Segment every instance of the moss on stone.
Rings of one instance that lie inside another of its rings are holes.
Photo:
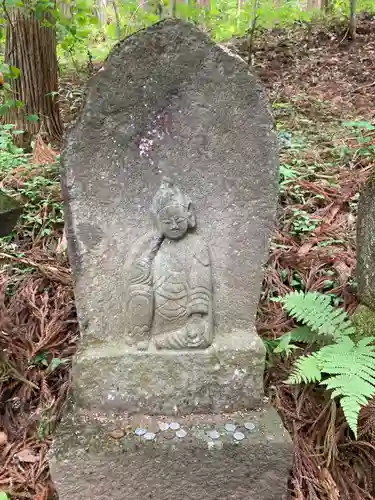
[[[357,309],[351,318],[354,324],[357,329],[357,340],[364,337],[375,336],[375,311],[366,306],[362,304]]]

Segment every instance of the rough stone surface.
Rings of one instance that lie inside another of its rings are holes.
[[[375,308],[375,173],[373,173],[369,180],[360,197],[357,221],[357,273],[358,291],[361,302],[374,310]]]
[[[133,412],[139,396],[139,407],[144,411],[166,412],[184,394],[188,411],[198,408],[202,397],[202,409],[234,410],[245,406],[255,407],[259,402],[264,364],[264,349],[255,332],[254,324],[270,233],[274,223],[277,195],[277,143],[272,121],[261,91],[245,63],[218,46],[193,26],[182,22],[169,20],[134,35],[116,46],[103,69],[93,79],[81,116],[68,135],[62,158],[69,252],[76,282],[75,295],[83,338],[74,371],[80,397],[99,405],[103,404]],[[176,201],[166,209],[174,221],[188,220],[177,242],[166,229],[162,217],[166,196],[159,194],[165,179],[170,180]],[[167,318],[174,329],[166,340],[149,344],[158,317]],[[166,241],[159,241],[157,229],[163,228]],[[150,271],[153,276],[153,287],[146,279]],[[156,225],[151,212],[158,214]],[[174,385],[176,398],[170,398]],[[174,208],[178,200],[183,209]],[[160,301],[169,296],[167,304]]]
[[[52,476],[58,488],[60,500],[86,500],[94,498],[98,500],[142,500],[151,498],[157,500],[193,499],[200,498],[206,500],[281,500],[286,497],[288,475],[292,459],[292,449],[289,436],[283,431],[279,417],[273,409],[247,415],[227,415],[228,419],[241,425],[246,418],[257,422],[257,432],[247,432],[243,440],[235,441],[232,435],[224,435],[225,415],[212,418],[196,415],[180,421],[187,433],[184,438],[165,436],[169,431],[158,433],[153,441],[146,441],[130,432],[122,438],[115,440],[107,437],[111,429],[128,426],[130,422],[99,415],[76,415],[74,422],[67,420],[62,424],[58,448],[54,450],[54,458],[51,464]],[[214,425],[224,436],[212,446],[203,437]]]
[[[3,237],[11,233],[19,218],[23,210],[23,206],[11,197],[0,191],[0,237]]]
[[[263,395],[264,349],[262,342],[254,332],[233,332],[229,343],[219,338],[208,350],[196,351],[180,351],[163,356],[161,353],[135,352],[119,342],[82,350],[73,371],[74,381],[74,393],[81,406],[99,410],[110,408],[132,412],[141,411],[145,413],[174,415],[176,413],[215,411],[231,411],[258,407],[261,403]]]
[[[255,317],[276,207],[278,159],[274,126],[259,86],[243,61],[218,46],[193,26],[177,20],[167,20],[136,34],[116,46],[102,70],[94,77],[81,116],[67,137],[63,155],[63,178],[69,251],[76,284],[75,295],[82,336],[81,348],[73,367],[73,404],[57,434],[52,469],[61,500],[132,499],[277,500],[283,498],[291,462],[292,446],[276,412],[263,406],[264,347],[255,330]],[[236,436],[224,428],[229,422],[235,426]],[[249,432],[244,424],[253,421],[256,427]]]

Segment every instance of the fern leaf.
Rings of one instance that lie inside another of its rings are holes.
[[[287,349],[291,344],[292,341],[298,342],[309,343],[314,343],[316,336],[309,327],[305,326],[299,326],[288,332],[279,337],[277,340],[278,343],[276,348],[274,350],[275,353],[281,353],[287,350]]]
[[[317,364],[322,373],[330,374],[329,378],[322,381],[320,385],[325,385],[328,390],[332,390],[331,398],[339,397],[348,425],[357,437],[357,425],[359,413],[362,406],[366,405],[371,398],[375,395],[375,346],[370,344],[375,341],[373,338],[367,338],[361,339],[358,343],[354,343],[349,337],[343,337],[339,343],[323,347],[316,353]]]
[[[344,336],[350,335],[355,333],[355,328],[348,317],[347,313],[343,309],[335,308],[330,304],[330,297],[320,293],[314,292],[309,292],[305,293],[296,291],[282,297],[281,301],[286,312],[298,321],[306,325],[319,335],[328,335],[336,341],[340,340]]]
[[[346,420],[350,428],[353,432],[357,440],[358,434],[358,418],[361,408],[364,404],[363,402],[352,397],[348,396],[343,396],[340,401],[341,406]],[[367,399],[366,401],[365,405],[367,403]]]
[[[294,365],[292,372],[286,381],[286,383],[293,384],[307,383],[316,382],[320,382],[322,377],[321,371],[319,365],[319,351],[318,353],[314,353],[307,356],[302,356],[298,358]]]
[[[331,343],[332,339],[330,335],[316,335],[310,327],[304,325],[302,326],[298,326],[294,328],[294,329],[290,331],[291,341],[295,342],[299,342],[307,344],[326,344]]]
[[[294,350],[301,349],[296,345],[292,342],[298,342],[308,344],[324,344],[331,341],[331,337],[324,335],[318,336],[307,326],[299,326],[288,332],[284,334],[278,338],[276,347],[273,350],[274,353],[280,354],[284,354],[288,357]]]
[[[274,353],[285,355],[287,357],[295,350],[300,349],[299,347],[291,343],[291,340],[292,336],[291,332],[289,332],[279,337],[277,345],[274,349]]]
[[[289,332],[290,333],[291,341],[298,342],[300,342],[308,344],[314,343],[316,340],[316,334],[307,326],[298,326]]]

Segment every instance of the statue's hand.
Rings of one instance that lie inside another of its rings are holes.
[[[191,322],[186,326],[186,341],[188,347],[197,347],[204,346],[207,342],[206,335],[205,337],[206,329],[206,325],[202,320],[200,315],[194,315]]]

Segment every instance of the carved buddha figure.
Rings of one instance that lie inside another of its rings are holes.
[[[194,210],[190,199],[169,179],[164,179],[153,200],[152,209],[158,234],[147,235],[139,245],[130,269],[127,302],[127,327],[129,339],[140,349],[156,348],[163,349],[204,348],[212,343],[212,289],[210,256],[208,246],[191,230],[195,228],[196,223]]]

